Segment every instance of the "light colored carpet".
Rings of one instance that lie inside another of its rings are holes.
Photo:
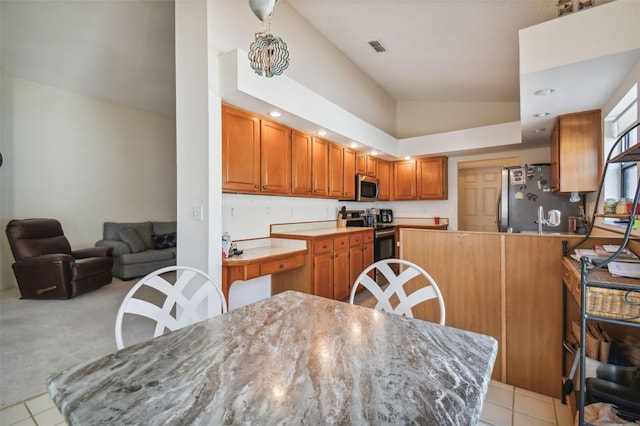
[[[122,281],[114,277],[112,283],[100,289],[69,300],[20,300],[18,287],[0,292],[0,409],[46,392],[46,381],[48,377],[72,366],[104,356],[117,351],[114,334],[115,319],[119,307],[127,292],[139,280]],[[129,331],[125,335],[125,343],[129,345],[153,333],[153,325],[146,320],[127,318],[125,326]],[[356,296],[355,304],[373,307],[375,302],[368,291],[364,290]],[[172,283],[175,279],[175,274],[164,277]],[[157,297],[148,297],[158,303]]]
[[[19,289],[13,288],[0,292],[0,408],[6,407],[20,401],[46,392],[46,381],[49,376],[82,362],[104,356],[117,350],[114,337],[114,327],[117,311],[125,295],[138,280],[123,281],[114,278],[112,283],[100,289],[69,300],[19,300]]]

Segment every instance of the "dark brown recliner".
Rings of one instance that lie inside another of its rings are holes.
[[[67,299],[104,286],[112,281],[111,271],[113,262],[110,247],[96,247],[73,250],[63,232],[60,222],[54,219],[26,219],[22,220],[12,220],[7,224],[6,233],[16,262],[12,266],[23,299]]]

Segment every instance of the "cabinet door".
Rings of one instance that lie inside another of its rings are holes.
[[[343,198],[347,200],[355,199],[355,174],[356,153],[352,150],[344,147],[343,160]]]
[[[363,269],[374,263],[374,243],[372,242],[367,242],[363,244]]]
[[[222,185],[223,191],[238,192],[256,192],[260,190],[260,118],[251,114],[225,105],[222,108]]]
[[[376,177],[377,175],[377,169],[378,161],[376,157],[371,156],[367,156],[367,160],[366,163],[367,165],[366,170],[366,174],[369,176]]]
[[[313,273],[313,295],[329,298],[333,299],[333,281],[334,273],[333,269],[334,261],[334,253],[332,252],[314,256]]]
[[[349,280],[350,284],[349,287],[349,291],[351,290],[351,286],[353,285],[360,274],[364,269],[364,247],[361,243],[360,245],[350,248],[349,255],[349,273],[350,277]]]
[[[366,175],[367,171],[367,158],[366,154],[360,153],[358,152],[356,155],[356,165],[355,163],[356,170],[356,174],[361,175]]]
[[[377,167],[377,176],[379,180],[379,189],[378,200],[383,201],[387,201],[391,199],[390,169],[390,162],[383,160],[378,160]]]
[[[349,256],[349,250],[344,249],[334,251],[333,277],[334,289],[333,298],[337,300],[343,300],[348,298],[350,289]]]
[[[394,162],[394,177],[393,181],[394,185],[393,192],[393,196],[394,200],[416,200],[416,160],[406,160],[402,161]]]
[[[297,195],[311,196],[312,186],[311,174],[312,162],[312,136],[295,130],[292,132],[291,147],[291,193]]]
[[[559,136],[559,131],[558,120],[556,120],[553,129],[551,136],[550,151],[550,169],[551,191],[556,192],[560,190],[560,166],[559,161],[560,157]]]
[[[273,194],[289,194],[290,190],[291,168],[291,131],[288,127],[275,123],[263,120],[261,126],[261,191]]]
[[[329,170],[328,165],[328,142],[317,138],[312,138],[312,166],[311,170],[312,174],[312,192],[313,196],[322,197],[327,197],[328,195]]]
[[[602,135],[601,114],[600,110],[594,110],[560,116],[558,120],[559,132],[558,138],[559,142],[559,192],[565,193],[574,192],[590,192],[598,190],[601,165],[601,156],[603,139]]]
[[[417,175],[418,199],[427,200],[444,200],[448,198],[447,187],[447,157],[431,157],[419,159],[417,163]]]
[[[329,143],[328,148],[329,185],[328,189],[330,198],[343,198],[344,174],[343,175],[344,159],[344,151],[342,146]]]

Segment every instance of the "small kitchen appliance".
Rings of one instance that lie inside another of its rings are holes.
[[[380,209],[380,222],[383,223],[392,223],[393,221],[393,214],[391,209]]]

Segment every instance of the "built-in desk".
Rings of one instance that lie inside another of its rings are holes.
[[[243,251],[243,255],[222,259],[222,290],[228,302],[229,299],[229,290],[234,281],[241,280],[248,280],[262,276],[279,273],[283,273],[304,266],[308,249],[305,241],[274,238],[264,238],[252,240],[236,241],[238,249]]]

